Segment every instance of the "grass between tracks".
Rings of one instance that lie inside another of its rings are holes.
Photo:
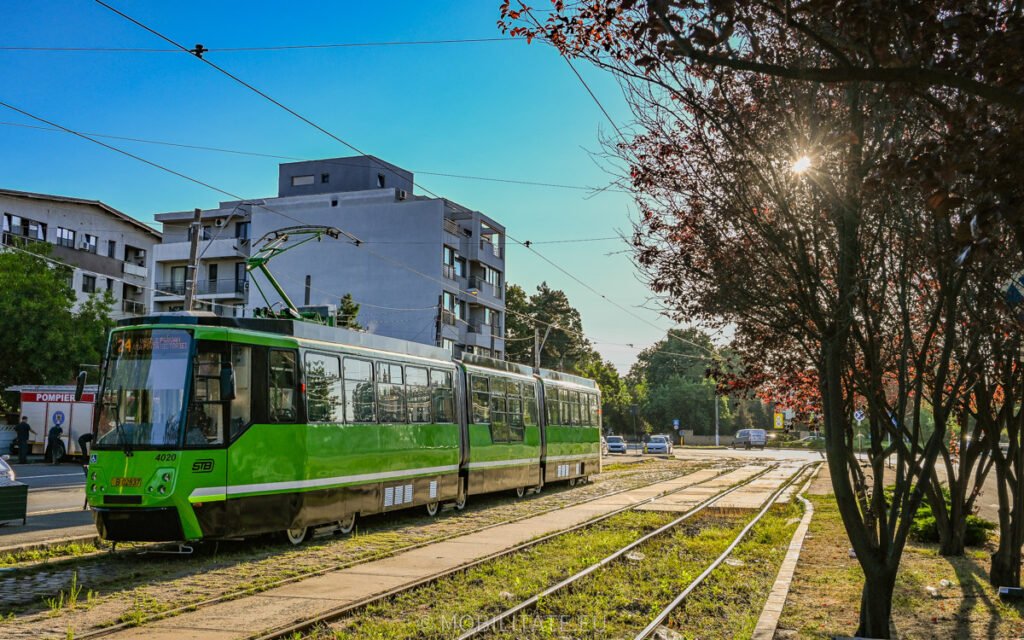
[[[509,557],[502,558],[368,607],[315,636],[321,638],[451,638],[589,565],[653,529],[675,519],[681,514],[644,511],[621,514],[587,529],[568,534]],[[638,548],[635,552],[541,602],[536,608],[502,624],[492,637],[511,638],[595,638],[620,637],[643,626],[725,549],[753,514],[703,514]],[[736,566],[723,565],[711,580],[694,592],[678,621],[688,637],[741,637],[753,628],[795,526],[799,508],[790,506],[774,509],[738,548]]]
[[[902,560],[893,600],[893,620],[897,636],[902,639],[947,638],[1014,638],[1024,636],[1024,605],[1001,603],[996,590],[987,583],[990,550],[968,549],[964,557],[949,558],[938,556],[937,545],[908,542]],[[853,635],[857,627],[863,577],[856,559],[850,558],[848,539],[832,494],[808,496],[813,502],[815,511],[780,621],[776,638],[828,638]],[[937,596],[930,596],[926,589],[928,585],[937,588]],[[952,586],[942,587],[941,580],[949,580]]]

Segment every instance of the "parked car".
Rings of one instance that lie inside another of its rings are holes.
[[[746,449],[757,448],[764,450],[767,438],[765,429],[743,429],[738,431],[733,442],[733,448],[742,447]]]
[[[644,453],[653,454],[672,454],[672,444],[670,440],[664,436],[656,436],[651,437],[644,445]]]
[[[12,481],[16,481],[16,476],[15,472],[9,463],[10,456],[6,455],[2,455],[0,458],[0,477],[5,477]]]
[[[620,453],[624,454],[627,453],[627,446],[623,437],[613,435],[607,437],[608,453]]]
[[[600,445],[601,449],[601,455],[604,456],[608,454],[608,444],[604,436],[602,436]]]

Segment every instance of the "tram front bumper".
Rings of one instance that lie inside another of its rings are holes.
[[[141,541],[150,542],[181,541],[185,539],[178,510],[174,507],[154,508],[117,508],[93,507],[94,519],[100,535],[103,539],[110,541]]]

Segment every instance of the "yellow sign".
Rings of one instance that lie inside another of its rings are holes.
[[[774,429],[779,430],[784,429],[785,425],[785,418],[784,413],[778,412],[774,412]]]

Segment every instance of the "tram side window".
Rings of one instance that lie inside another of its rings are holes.
[[[574,426],[580,426],[583,424],[580,393],[575,391],[570,392],[572,409],[573,423]]]
[[[473,374],[471,378],[472,394],[473,420],[473,424],[485,424],[490,422],[489,380],[486,376]]]
[[[344,399],[346,422],[371,423],[376,421],[373,375],[371,362],[355,358],[345,357],[344,362]]]
[[[430,384],[431,402],[433,409],[434,423],[450,423],[455,422],[451,372],[434,369],[430,369]]]
[[[401,365],[391,363],[377,362],[378,377],[377,388],[378,410],[379,419],[381,423],[402,423],[406,421],[404,378]]]
[[[573,414],[572,399],[569,391],[564,389],[559,389],[558,394],[560,402],[561,416],[561,424],[568,426],[574,425]]]
[[[308,421],[312,423],[329,422],[337,422],[341,421],[344,409],[342,397],[340,366],[339,359],[334,356],[330,356],[314,353],[305,353],[305,370],[307,389],[307,407]]]
[[[588,393],[581,393],[580,395],[581,405],[581,424],[587,426],[591,426],[594,424],[592,407],[591,401],[593,396]]]
[[[231,359],[235,382],[235,398],[231,401],[230,414],[230,435],[232,439],[236,438],[252,420],[252,348],[246,345],[232,344],[231,349]]]
[[[544,390],[544,396],[547,420],[547,425],[557,425],[561,424],[559,404],[559,389],[552,387],[546,387]]]
[[[492,442],[509,442],[509,429],[505,391],[505,380],[497,377],[491,377],[490,382],[491,434]]]
[[[523,404],[522,393],[522,385],[518,382],[506,381],[508,432],[508,438],[510,442],[522,442],[524,438]]]
[[[296,386],[297,376],[297,359],[295,351],[289,351],[274,349],[270,353],[269,365],[270,371],[269,397],[270,413],[269,417],[271,422],[284,423],[294,423],[298,418]]]
[[[538,408],[536,394],[536,385],[532,383],[523,384],[523,399],[524,403],[523,416],[523,421],[525,426],[536,426],[538,417]]]
[[[406,394],[409,422],[414,423],[431,423],[431,392],[428,380],[428,372],[426,368],[406,366]]]
[[[601,426],[601,409],[599,395],[590,395],[591,412],[593,419],[592,425],[599,427]]]

